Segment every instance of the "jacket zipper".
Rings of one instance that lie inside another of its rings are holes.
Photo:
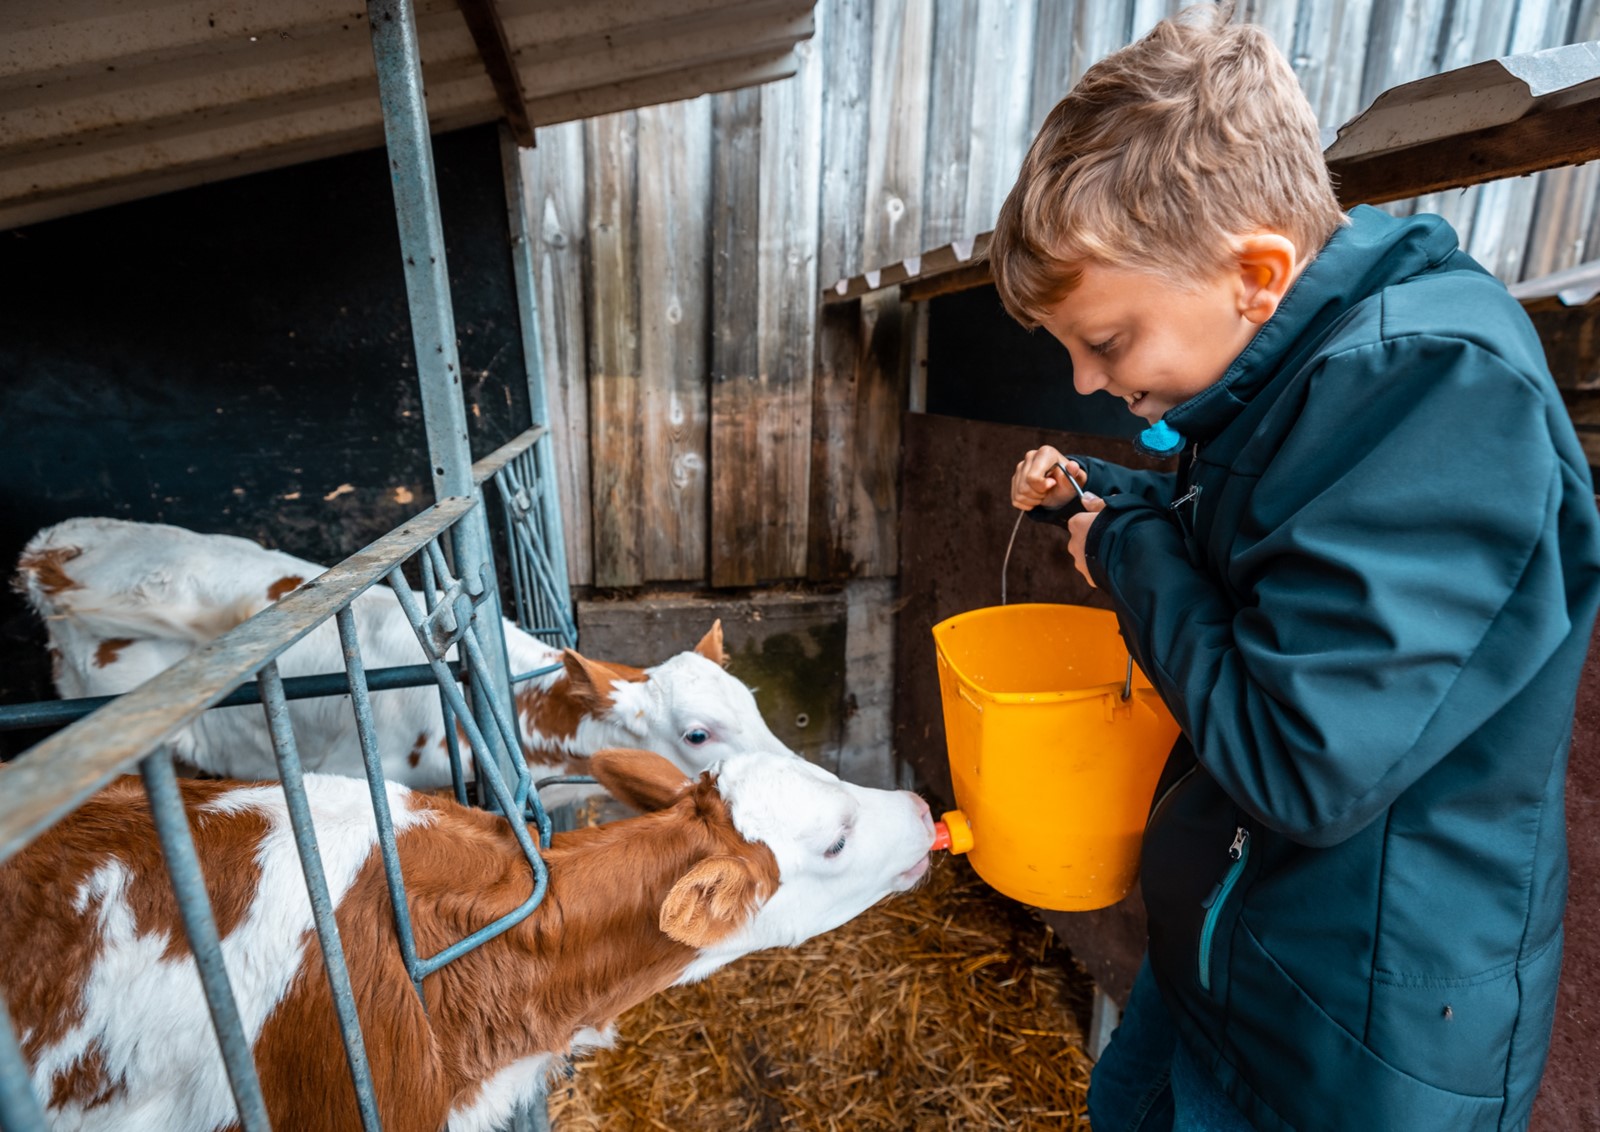
[[[1209,994],[1211,988],[1210,965],[1213,938],[1219,917],[1228,897],[1243,871],[1249,855],[1249,831],[1242,826],[1238,826],[1227,852],[1231,863],[1225,874],[1201,903],[1206,912],[1202,927],[1199,945],[1198,972],[1201,989]]]

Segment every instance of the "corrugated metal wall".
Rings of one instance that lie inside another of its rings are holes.
[[[533,231],[539,232],[543,311],[573,582],[608,587],[674,582],[743,585],[806,574],[818,287],[990,228],[1036,125],[1088,64],[1136,37],[1180,5],[1158,0],[817,0],[815,39],[801,46],[798,76],[769,86],[538,130],[538,148],[526,155]],[[1390,86],[1483,59],[1600,37],[1600,0],[1242,0],[1243,17],[1265,25],[1289,57],[1324,125],[1338,125]],[[1599,166],[1590,165],[1433,196],[1393,208],[1440,211],[1455,223],[1470,251],[1509,282],[1600,257]],[[888,547],[857,556],[859,574],[892,573],[895,556]],[[898,424],[885,424],[884,444],[897,443]]]

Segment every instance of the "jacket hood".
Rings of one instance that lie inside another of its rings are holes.
[[[1459,252],[1457,236],[1446,220],[1430,214],[1399,218],[1362,204],[1349,212],[1350,223],[1335,233],[1299,276],[1275,312],[1217,382],[1167,413],[1162,420],[1187,438],[1203,442],[1219,434],[1294,355],[1311,349],[1353,308],[1388,286],[1436,269],[1454,256],[1460,266],[1483,270]]]

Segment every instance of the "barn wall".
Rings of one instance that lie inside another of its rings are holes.
[[[817,312],[817,286],[990,229],[1036,125],[1088,64],[1145,31],[1179,4],[1161,0],[817,0],[815,37],[798,48],[798,76],[769,86],[538,130],[538,148],[525,154],[531,226],[539,234],[547,361],[558,409],[558,446],[572,579],[610,588],[665,583],[743,585],[780,579],[890,576],[896,572],[898,500],[891,466],[913,374],[879,368],[861,385],[839,352],[880,353],[916,327],[886,299],[856,307],[862,324],[817,346],[819,318],[848,319],[850,311]],[[1241,0],[1241,14],[1265,25],[1289,57],[1324,125],[1339,125],[1390,86],[1489,57],[1600,37],[1597,0]],[[1392,205],[1441,211],[1459,227],[1467,248],[1509,282],[1600,256],[1599,168],[1581,166]]]
[[[0,537],[0,572],[8,576],[24,543],[43,526],[79,515],[107,515],[240,535],[328,564],[345,557],[431,503],[432,491],[386,156],[376,150],[142,200],[0,234],[0,276],[11,282],[0,311]],[[435,154],[474,455],[483,455],[528,426],[528,411],[497,134],[492,125],[436,137]],[[43,630],[8,586],[0,586],[0,703],[52,698]],[[21,750],[33,736],[0,733],[0,754]]]

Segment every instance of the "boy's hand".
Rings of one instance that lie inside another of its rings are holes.
[[[1053,447],[1045,446],[1038,449],[1030,450],[1016,467],[1011,486],[1011,502],[1016,509],[1027,511],[1042,505],[1053,509],[1063,506],[1077,496],[1077,492],[1063,478],[1057,464],[1064,464],[1072,477],[1081,485],[1086,484],[1087,475],[1078,463],[1069,460]]]
[[[1105,508],[1104,500],[1092,495],[1086,495],[1083,503],[1085,511],[1072,517],[1068,522],[1069,540],[1069,552],[1072,556],[1075,567],[1092,588],[1097,588],[1095,583],[1087,567],[1085,552],[1088,533],[1099,512]]]

